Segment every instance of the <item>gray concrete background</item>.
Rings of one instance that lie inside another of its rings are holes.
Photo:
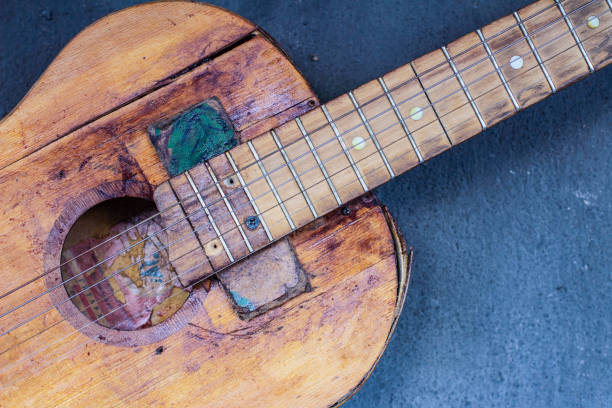
[[[416,260],[406,306],[394,338],[372,377],[347,407],[437,407],[441,406],[516,407],[612,407],[612,236],[611,94],[612,72],[609,67],[378,189],[378,194],[396,217],[409,244],[415,247]],[[527,4],[529,0],[343,1],[255,1],[221,0],[213,1],[258,23],[283,45],[324,102]],[[11,110],[64,45],[85,26],[111,12],[139,2],[130,0],[44,1],[3,0],[0,11],[0,117]]]

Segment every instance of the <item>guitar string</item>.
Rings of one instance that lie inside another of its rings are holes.
[[[87,288],[83,289],[83,291],[79,292],[79,294],[89,289],[90,289],[96,285],[101,282],[98,282],[93,284]],[[105,280],[108,278],[112,278],[112,277],[117,275],[120,271],[116,272],[112,275],[104,279]],[[237,228],[233,228],[231,229],[226,231],[221,234],[226,234]],[[492,75],[496,73],[496,71],[493,71],[489,73],[484,76],[491,75]],[[60,284],[55,287],[57,288],[63,286],[63,284]],[[27,321],[25,322],[21,322],[23,323],[18,326],[21,326],[26,323],[27,323]],[[6,332],[14,330],[16,327],[10,329]],[[457,92],[461,92],[462,90],[461,88],[456,91]],[[136,264],[142,260],[137,260],[139,261],[134,262],[134,264]],[[378,152],[376,152],[371,155],[377,155]],[[384,131],[379,132],[379,134],[383,132],[388,129],[382,130]],[[296,196],[302,195],[301,194],[301,193],[296,194]],[[52,288],[48,290],[50,291],[56,289]],[[344,152],[338,152],[339,155],[343,153]],[[211,208],[212,206],[215,203],[211,203]],[[310,169],[303,173],[305,173],[312,169],[311,169]],[[291,197],[286,200],[284,201],[286,201],[293,197]],[[543,45],[539,47],[541,48],[545,45]],[[529,53],[524,54],[528,56]],[[398,123],[393,124],[397,126]],[[290,181],[294,179],[291,179],[287,181]],[[269,193],[269,191],[265,193],[265,194]],[[344,168],[340,171],[345,170]],[[37,317],[38,316],[34,316],[33,318]],[[2,335],[6,334],[7,333],[3,333]],[[187,218],[192,215],[189,215]],[[436,101],[436,103],[438,102],[440,101]],[[315,166],[313,169],[315,168],[317,167]],[[563,34],[566,35],[567,33]],[[401,137],[400,139],[397,140],[401,140]],[[179,221],[176,222],[180,222],[180,219]],[[134,246],[137,245],[136,243]],[[86,272],[85,270],[83,273]],[[391,144],[395,142],[390,143]],[[366,158],[362,159],[365,160],[365,159]],[[448,112],[451,113],[453,112]],[[432,123],[434,122],[429,122]],[[264,213],[266,212],[265,210]],[[169,245],[170,246],[173,244]],[[92,269],[94,268],[89,268]],[[8,311],[7,314],[9,313]]]
[[[538,11],[527,17],[522,20],[523,22],[535,17],[540,14],[546,11],[555,6],[555,4],[552,4]],[[485,40],[489,40],[494,38],[518,26],[518,24],[515,24],[494,34]],[[97,146],[98,147],[110,142],[115,139],[133,131],[136,128],[130,128],[121,135],[116,136],[104,142]],[[455,58],[477,47],[483,43],[479,42],[460,52]],[[434,66],[423,73],[424,74],[443,65],[443,62]],[[398,88],[404,85],[410,81],[406,81],[406,82],[397,86]],[[7,294],[0,295],[0,299],[6,295]],[[68,263],[73,259],[63,262]],[[170,116],[166,116],[161,119],[167,118],[166,119]],[[106,239],[110,241],[113,237]],[[15,290],[13,288],[9,293]],[[31,282],[26,282],[25,285]],[[92,250],[91,247],[88,251]],[[256,164],[255,162],[250,164]],[[560,2],[567,1],[563,0]],[[102,243],[98,245],[105,244]],[[392,91],[396,89],[392,89]],[[366,102],[364,105],[368,103]]]
[[[89,286],[91,287],[84,289],[86,290],[94,286],[93,284],[92,286]],[[381,133],[385,131],[386,129],[380,132],[378,133]],[[129,266],[132,266],[137,263],[137,262],[131,265]],[[389,143],[391,144],[394,142]],[[317,166],[313,167],[316,168],[316,167]],[[170,246],[173,244],[169,245]],[[376,154],[375,152],[374,154]],[[342,171],[341,169],[340,171]],[[229,232],[228,230],[227,232]]]
[[[94,344],[97,343],[88,337],[85,337],[85,342],[77,345],[60,355],[55,357],[49,361],[36,367],[40,371],[57,361],[60,361],[72,353],[90,344]],[[26,377],[36,374],[38,372],[33,372],[15,378],[9,383],[3,389]],[[189,285],[189,287],[193,287],[211,277],[212,275],[204,277]],[[75,331],[45,348],[47,349],[58,342],[79,332],[75,330]],[[131,359],[130,364],[133,365],[144,360],[148,356],[143,354],[143,358],[135,361]],[[163,347],[166,351],[172,348],[173,344],[174,343],[170,342]],[[579,61],[583,57],[578,57],[571,62],[573,63]],[[194,269],[202,265],[203,263],[192,267]],[[326,250],[321,253],[324,254],[331,251],[326,249]],[[179,294],[169,295],[168,299],[177,295]],[[96,322],[93,321],[88,323],[88,325]],[[178,275],[172,278],[173,279],[177,279]],[[216,272],[214,275],[218,274],[220,272]],[[108,313],[113,313],[112,311]],[[35,353],[39,354],[40,352]]]
[[[204,277],[193,283],[189,285],[191,287],[202,281],[211,277],[217,274],[222,271],[218,271]],[[404,157],[401,157],[411,152],[406,152],[403,154],[391,160],[396,160]],[[575,46],[572,46],[555,55],[559,55],[574,47]],[[567,64],[567,66],[571,65],[575,62],[580,61],[580,57],[571,62],[570,64]],[[189,269],[194,269],[203,265],[205,263],[202,263],[191,268]],[[171,281],[178,278],[181,274],[179,274],[169,280]],[[74,330],[76,331],[69,335],[71,335],[76,333],[80,331],[78,330]],[[531,68],[530,69],[538,68],[537,67],[539,66],[535,66]],[[52,345],[58,343],[56,342],[61,341],[61,339],[52,344]],[[119,307],[120,308],[125,306],[128,304],[125,304]],[[88,325],[94,323],[94,321],[88,323]],[[458,125],[456,126],[462,125],[465,121]],[[110,314],[114,312],[115,311],[112,311],[107,314]],[[97,319],[98,320],[104,317],[104,316],[101,317]],[[30,358],[32,356],[30,355],[26,357]],[[35,354],[38,354],[42,351],[40,351]],[[5,371],[4,369],[0,371],[1,372]],[[611,27],[607,27],[606,30],[610,28]],[[523,89],[527,89],[529,88],[525,88]],[[373,171],[377,171],[379,170],[375,170]],[[554,55],[553,57],[550,58],[554,58]],[[472,119],[467,119],[470,120]],[[49,347],[51,346],[50,344]],[[21,358],[20,361],[22,360]]]
[[[96,344],[91,338],[87,337],[85,342],[80,344],[75,345],[75,346],[61,355],[54,358],[42,367],[44,368],[52,364],[56,361],[59,361],[70,354],[90,344]],[[30,375],[26,374],[19,377],[14,377],[11,382],[0,388],[0,391],[5,389],[20,380],[36,373],[29,373]],[[189,285],[188,288],[192,288],[209,278],[202,278],[197,281]],[[321,252],[321,255],[325,255],[333,250],[327,248]],[[164,351],[169,351],[172,347],[172,343],[164,346]],[[62,338],[63,339],[70,337],[78,332],[72,332]],[[189,269],[196,269],[205,263],[201,263],[196,265]],[[165,299],[171,299],[180,294],[181,293],[176,293]],[[61,341],[61,339],[44,348],[46,350],[59,341]],[[92,321],[83,326],[83,328],[96,322]],[[168,281],[178,279],[179,275],[177,275]],[[145,347],[153,345],[153,343],[145,345]],[[110,314],[115,313],[112,311],[107,313]],[[6,370],[2,369],[0,373]],[[35,354],[38,354],[42,351],[40,351]],[[99,319],[104,317],[101,316]],[[244,328],[245,330],[249,328]],[[188,273],[189,271],[184,272]],[[117,307],[121,308],[122,306]]]
[[[115,239],[120,235],[127,232],[132,229],[137,227],[139,225],[136,225],[129,228],[124,231],[119,233],[115,236],[107,238],[105,241],[91,248],[76,256],[49,270],[36,277],[33,278],[26,282],[21,284],[2,295],[0,295],[0,299],[28,285],[47,274],[51,272],[60,268],[71,261],[85,254],[94,250],[98,247],[106,243]],[[530,19],[555,6],[555,3],[544,8],[529,16],[522,20],[524,22]],[[485,38],[485,42],[502,34],[513,28],[518,27],[519,24],[517,23],[491,36],[492,37]],[[461,52],[454,57],[455,58],[465,53],[474,48],[483,44],[480,40],[478,43]],[[169,210],[175,206],[181,204],[178,202],[170,207],[150,217],[153,218],[159,215],[165,211]],[[429,71],[443,65],[446,62],[442,62],[420,74],[420,75],[424,75]],[[396,89],[400,88],[409,82],[418,78],[414,78],[407,81],[390,90],[391,93]],[[362,107],[375,100],[381,97],[384,97],[384,94],[378,96],[372,100],[365,103],[361,105]],[[336,119],[337,120],[341,119],[344,116],[352,113],[357,110],[352,110],[343,115]],[[593,0],[580,7],[581,8],[586,6],[590,4],[596,0]],[[325,128],[325,126],[317,129],[310,133],[314,133],[322,128]],[[456,75],[452,75],[445,79],[451,79]],[[191,197],[195,197],[195,195],[190,195],[192,196],[185,197],[185,200]],[[129,132],[134,129],[130,129],[123,134],[129,133]],[[110,142],[110,140],[100,144],[102,145]],[[257,164],[257,162],[254,162],[248,165],[252,165]],[[536,31],[528,36],[538,33]],[[439,84],[434,84],[432,88],[438,85]],[[148,221],[146,220],[140,222],[143,223]],[[572,14],[575,10],[567,14]],[[130,249],[125,249],[121,251],[129,250]],[[277,153],[273,152],[269,155]],[[214,189],[214,186],[210,186],[210,187]],[[256,179],[251,182],[257,181]],[[464,68],[469,69],[470,67]],[[497,52],[502,51],[498,50]],[[486,59],[481,60],[485,61]],[[228,176],[231,177],[231,174]],[[478,63],[482,61],[476,62]],[[561,19],[557,20],[560,21]],[[512,44],[508,45],[511,46]],[[137,245],[138,243],[134,244]]]
[[[156,217],[182,203],[182,201],[180,200],[171,206],[155,214],[135,225],[130,227],[123,231],[111,237],[78,255],[76,255],[72,258],[33,278],[28,281],[23,283],[1,295],[0,298],[1,299],[32,283],[48,274],[58,269],[72,261],[100,247],[144,223]],[[408,83],[419,78],[434,69],[443,65],[447,62],[444,61],[425,71],[414,78],[404,82],[389,91],[390,93],[404,86]],[[130,249],[151,237],[145,237],[140,241],[135,243],[131,246],[123,249],[113,255],[109,255],[109,258],[99,262],[101,264],[113,258],[118,256],[122,253],[128,252]],[[446,81],[457,77],[456,73],[439,82],[408,98],[411,99],[437,86]],[[517,23],[489,37],[485,38],[485,42],[487,42],[491,39],[520,25]],[[536,34],[540,31],[562,20],[564,18],[559,18],[533,32],[527,35],[530,37]],[[524,22],[555,6],[554,4],[536,12],[532,15],[521,20],[523,22]],[[489,60],[488,56],[465,68],[459,71],[459,73],[467,70],[480,63]],[[360,105],[360,109],[380,98],[385,97],[385,93],[384,93]],[[503,50],[510,47],[515,44],[524,40],[524,38],[522,37],[517,40],[493,53],[494,55]],[[481,40],[478,43],[461,52],[452,58],[455,58],[476,47],[484,44]],[[597,0],[592,0],[567,14],[569,15],[591,4]],[[195,214],[195,212],[179,220],[175,223],[166,227],[166,229],[171,227]],[[336,121],[340,120],[343,117],[357,111],[357,109],[353,109],[337,118]],[[324,125],[308,133],[311,135],[322,129],[325,129],[328,125]],[[334,141],[337,138],[332,138],[321,145],[315,146],[315,150],[330,142]],[[378,116],[389,112],[393,108],[390,108],[369,119],[372,120]],[[277,170],[287,167],[287,164],[285,164],[269,172],[269,173],[273,173]],[[240,171],[244,170],[251,165],[258,164],[256,161],[244,166]],[[216,183],[206,188],[214,191],[216,186],[219,183]],[[250,182],[247,185],[254,183],[263,178],[263,175]],[[196,196],[195,194],[187,196],[182,200],[185,201]],[[344,133],[350,133],[351,131],[361,127],[361,124],[356,127],[348,130]],[[301,156],[289,161],[291,163],[300,159],[303,155]],[[227,194],[229,195],[240,192],[237,189]],[[283,150],[287,148],[296,141],[294,141],[283,147]],[[280,152],[277,150],[268,154],[267,156]],[[196,212],[204,211],[204,208],[199,208]],[[218,199],[217,201],[209,204],[211,206],[222,199]],[[236,174],[229,174],[226,178],[231,177]],[[406,101],[402,101],[397,105],[400,105]],[[262,157],[260,161],[264,160],[266,157]],[[305,154],[310,154],[310,152],[306,152]],[[435,103],[440,102],[443,98]],[[352,149],[351,145],[348,150]],[[129,133],[129,131],[124,133],[124,134]],[[108,141],[102,144],[111,142]],[[495,73],[493,70],[491,74]]]
[[[577,58],[574,62],[577,61],[581,60],[579,59],[581,58]],[[209,277],[211,276],[209,276],[201,279],[202,280],[203,280]],[[194,285],[198,282],[195,283],[191,285]],[[570,48],[572,48],[571,46]]]

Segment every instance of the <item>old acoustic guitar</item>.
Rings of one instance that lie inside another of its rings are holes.
[[[411,258],[391,216],[369,191],[611,62],[612,2],[608,0],[540,0],[322,105],[279,46],[256,25],[217,7],[189,2],[155,2],[117,12],[89,26],[67,45],[17,107],[0,122],[0,407],[164,406],[231,407],[331,407],[346,401],[366,380],[386,347],[406,296]]]

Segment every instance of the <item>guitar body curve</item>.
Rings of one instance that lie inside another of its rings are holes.
[[[130,196],[152,201],[154,188],[170,178],[148,136],[146,127],[212,98],[220,102],[241,144],[319,105],[313,91],[277,45],[252,23],[217,7],[188,2],[144,4],[110,15],[84,30],[62,52],[15,110],[0,122],[0,184],[4,187],[0,205],[4,220],[0,228],[0,293],[6,293],[24,282],[32,282],[2,300],[1,315],[42,293],[46,294],[0,318],[0,332],[12,331],[0,339],[0,366],[11,367],[0,372],[0,384],[10,384],[0,392],[0,406],[179,406],[324,407],[342,403],[362,385],[385,349],[401,311],[407,287],[411,257],[391,217],[372,195],[363,196],[305,227],[244,262],[253,270],[269,267],[268,257],[281,252],[295,257],[295,265],[308,278],[307,290],[247,319],[237,313],[222,280],[207,280],[193,288],[181,311],[159,325],[129,332],[113,329],[87,330],[70,318],[72,303],[62,302],[66,295],[58,274],[39,275],[60,263],[63,245],[72,226],[87,211],[101,202]]]

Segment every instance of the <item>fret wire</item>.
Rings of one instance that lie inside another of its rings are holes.
[[[397,125],[400,122],[396,122],[377,133],[377,134],[381,134],[384,132]],[[484,94],[478,97],[479,98],[499,87],[501,84],[490,90]],[[299,174],[305,174],[309,171],[318,167],[314,166],[304,172]],[[389,144],[383,147],[389,147],[393,143],[398,141],[399,139],[393,141]],[[461,92],[464,90],[460,88],[453,92]],[[486,76],[490,75],[494,73],[493,70],[485,75]],[[345,153],[342,151],[338,153],[335,155],[337,156]],[[342,168],[340,171],[347,169],[349,167]],[[292,180],[290,179],[282,183],[285,183]],[[331,175],[333,176],[339,173],[337,172]],[[474,83],[478,81],[478,80],[474,81],[469,84]],[[467,101],[466,104],[460,106],[467,106]],[[529,68],[534,70],[535,67]],[[423,127],[427,126],[427,124],[424,124]],[[295,119],[299,121],[299,118]],[[444,133],[440,133],[441,136]],[[522,73],[518,75],[523,75]],[[429,122],[430,124],[434,122]],[[372,154],[377,154],[376,152]]]
[[[554,0],[561,13],[574,39],[588,66],[590,72],[593,73],[595,70],[578,36],[568,15],[567,15],[563,6],[559,0]]]
[[[240,223],[237,217],[233,208],[227,198],[225,193],[219,184],[217,178],[214,173],[208,162],[206,162],[205,165],[222,198],[227,208],[230,213],[232,218],[238,229],[249,251],[249,252],[253,252],[253,248]]]
[[[295,225],[292,219],[285,206],[284,202],[279,195],[266,170],[262,162],[259,158],[259,156],[254,147],[250,139],[247,143],[254,157],[258,164],[260,169],[270,188],[279,205],[287,220],[290,226],[291,230],[295,230]]]
[[[436,109],[434,104],[440,102],[448,96],[446,96],[433,103],[429,95],[426,91],[428,88],[425,87],[414,66],[413,62],[410,62],[409,65],[413,72],[422,91],[418,91],[425,96],[429,105],[422,108],[424,109],[431,108],[437,120],[444,132],[444,134],[451,147],[454,146],[453,140],[450,137],[444,124],[441,120],[441,118]],[[402,104],[408,101],[406,100],[399,103]],[[454,92],[450,92],[449,96],[455,93]],[[425,125],[420,128],[417,131],[425,127]],[[429,88],[430,90],[433,86]],[[434,123],[433,121],[429,123]],[[452,76],[448,78],[452,78]],[[410,98],[414,98],[415,96]]]
[[[320,159],[315,147],[314,146],[299,117],[294,119],[309,147],[310,151],[313,155],[329,186],[339,206],[343,204],[343,203],[339,196],[337,191],[327,172]]]
[[[496,60],[493,55],[489,46],[486,39],[480,29],[477,29],[476,32],[478,35],[494,67],[497,72],[499,77],[503,84],[514,106],[516,111],[520,110],[520,106],[514,95],[511,90],[507,82],[503,73],[499,67]]]
[[[483,131],[486,130],[486,124],[479,111],[475,103],[475,102],[465,84],[460,73],[457,69],[445,46],[442,46],[441,49],[451,67],[457,78],[475,113],[481,125]]]
[[[348,91],[348,95],[352,102],[369,134],[371,139],[379,153],[391,177],[396,177],[384,153],[381,148],[378,140],[362,110],[357,101],[352,91]]]
[[[324,104],[322,104],[321,109],[323,112],[334,133],[336,138],[339,142],[343,151],[355,173],[364,191],[364,192],[368,192],[368,188],[361,174],[352,157],[347,150],[345,143],[332,119],[332,118]]]
[[[205,203],[200,193],[191,176],[188,172],[184,172],[185,175],[191,187],[199,201],[205,212],[209,220],[228,257],[231,262],[234,262],[234,259],[216,223],[213,218],[211,213]]]
[[[423,157],[418,147],[416,142],[407,126],[403,117],[391,94],[382,77],[378,77],[378,81],[381,86],[397,117],[407,137],[415,152],[420,163],[424,162]]]
[[[538,11],[533,14],[526,17],[524,21],[531,19],[555,6],[556,5],[552,4]],[[531,34],[526,34],[528,38],[533,35],[541,31],[550,27],[554,23],[560,21],[562,17],[561,18],[536,30]],[[513,27],[509,27],[493,35],[488,38],[494,38],[510,30]],[[424,74],[432,71],[437,68],[441,67],[443,63],[439,63],[420,74]],[[456,76],[454,74],[447,77],[438,83],[427,89],[432,88],[448,80],[449,80]],[[475,44],[462,51],[458,55],[462,55],[481,44]],[[478,61],[466,68],[459,71],[462,72],[488,59],[488,57]],[[569,13],[571,14],[579,10],[592,3],[597,0],[590,0],[589,2],[575,10],[573,10]],[[402,83],[394,88],[394,90],[399,88],[405,85],[413,79],[411,79]],[[383,95],[373,98],[364,104],[364,106],[376,100]],[[516,41],[503,47],[502,49],[506,49],[511,46],[517,43],[519,41]],[[312,133],[314,133],[324,128],[323,126],[314,130]],[[352,112],[347,112],[339,117],[344,117]],[[423,95],[423,93],[427,96],[426,92],[422,91],[418,93]],[[420,78],[418,74],[416,78],[420,83]],[[329,139],[328,141],[317,147],[319,147],[330,141]],[[502,50],[498,50],[496,53],[500,52]],[[355,129],[356,127],[349,130],[350,131]],[[443,129],[444,127],[443,123],[442,125]],[[256,163],[250,163],[253,165]],[[516,27],[517,25],[512,26]]]
[[[381,131],[377,133],[380,134],[386,131],[392,127],[398,124],[399,123],[394,123]],[[315,166],[299,174],[304,174],[311,170],[315,169],[317,167]],[[391,144],[398,141],[399,139],[392,141],[389,145],[384,146],[387,147]],[[493,70],[485,75],[486,76],[490,75],[494,73]],[[494,90],[492,89],[484,93],[486,94]],[[460,92],[463,90],[461,89],[457,89],[459,90],[453,92]],[[498,85],[493,89],[497,89],[500,85]],[[346,168],[339,170],[341,171],[346,169],[349,167],[344,167]],[[290,179],[283,182],[285,183],[291,180],[291,179]],[[478,81],[478,80],[474,81],[469,84],[474,83]],[[342,154],[345,152],[340,152],[336,155],[340,154]],[[465,104],[461,106],[467,106],[467,104]],[[480,96],[479,97],[479,98],[483,96],[484,96],[484,94]],[[529,69],[533,69],[536,67],[533,67]],[[297,121],[300,118],[296,118]],[[423,125],[427,127],[427,124]],[[337,174],[339,173],[335,173],[333,175]],[[520,74],[518,75],[522,75],[524,74]],[[480,78],[482,79],[484,76]],[[432,123],[434,122],[430,122],[428,123]],[[376,154],[378,153],[374,153],[372,154]],[[564,50],[567,51],[567,50],[568,49]],[[439,134],[442,135],[442,134],[443,133]]]
[[[228,150],[225,154],[240,182],[243,189],[260,221],[269,240],[271,242],[274,240],[271,234],[263,217],[260,212],[256,203],[251,194],[249,189],[237,167]]]
[[[529,37],[536,34],[539,32],[548,28],[553,24],[559,21],[561,21],[562,17],[536,30],[531,34],[527,34],[528,38]],[[447,77],[439,82],[428,88],[424,88],[425,90],[430,89],[441,84],[442,83],[455,77],[455,74]],[[525,20],[526,21],[538,15],[554,6],[554,4],[527,17]],[[488,56],[480,60],[461,70],[460,73],[488,59]],[[581,6],[576,9],[571,11],[570,14],[575,12],[594,2],[595,0],[590,0],[589,2]],[[422,75],[433,70],[433,69],[441,67],[442,63],[428,69],[420,74]],[[466,52],[481,44],[477,44],[468,48],[457,55],[462,55]],[[502,50],[507,48],[523,40],[521,39],[514,42],[503,47]],[[411,79],[395,87],[394,86],[394,90],[399,88],[405,85],[413,79]],[[374,101],[383,96],[384,95],[380,95],[363,104],[365,105]],[[425,91],[422,91],[417,94],[425,94],[431,105],[433,104]],[[497,34],[490,37],[493,38],[502,33],[507,32],[510,28],[501,31]],[[355,129],[359,126],[355,126],[342,134],[346,134]],[[334,139],[330,139],[318,146],[319,148]],[[324,128],[324,126],[322,126],[311,132],[314,133]],[[416,94],[415,95],[399,103],[399,105],[413,98]],[[421,84],[421,88],[423,86],[420,80],[420,76],[418,74],[416,78]],[[340,118],[344,117],[352,112],[352,111],[344,114],[340,116]],[[565,33],[552,40],[555,40],[564,35],[567,33]],[[446,98],[444,97],[434,103],[437,103]],[[299,118],[296,118],[296,121],[299,121]],[[496,51],[498,54],[501,50]],[[380,113],[377,117],[381,114],[387,111]],[[444,64],[448,63],[445,60]],[[443,129],[445,124],[442,124]],[[460,91],[464,91],[461,88]],[[305,133],[305,130],[302,132]],[[438,117],[440,116],[436,114]],[[452,146],[452,140],[451,143]]]
[[[544,64],[538,51],[531,39],[530,35],[527,31],[517,11],[513,13],[513,14],[519,26],[524,37],[528,43],[530,48],[536,59],[549,85],[553,94],[557,92],[556,87]]]
[[[270,132],[276,144],[293,176],[296,181],[298,186],[304,197],[315,219],[319,217],[318,216],[313,204],[306,190],[303,186],[300,178],[294,168],[291,161],[288,156],[279,139],[275,131],[271,130]]]
[[[522,24],[519,24],[519,26],[523,32],[527,40],[530,42],[530,34],[527,34],[526,29],[525,31],[523,26],[522,28]],[[570,14],[571,14],[578,10],[583,8],[587,5],[593,2],[593,0],[590,1],[590,2],[582,6],[577,9],[570,12]],[[525,21],[540,13],[542,10],[540,12],[533,14],[535,15],[528,16],[525,20]],[[611,4],[610,0],[607,0],[607,1],[610,6],[611,11],[612,9],[612,2]],[[520,23],[520,19],[519,17],[518,19],[516,14],[515,17]],[[532,49],[532,53],[535,49],[536,53],[537,51],[534,46]],[[544,71],[545,69],[543,65],[542,64],[541,67]],[[550,24],[547,26],[546,26],[542,28],[546,28],[551,25]],[[536,30],[536,32],[537,32],[541,30]],[[541,59],[539,62],[541,63]],[[554,90],[554,86],[553,84],[553,88]],[[499,35],[499,32],[498,34],[495,35]],[[503,32],[504,31],[500,32],[503,33]],[[530,44],[531,46],[533,45],[531,44]],[[369,100],[368,103],[370,102]]]

